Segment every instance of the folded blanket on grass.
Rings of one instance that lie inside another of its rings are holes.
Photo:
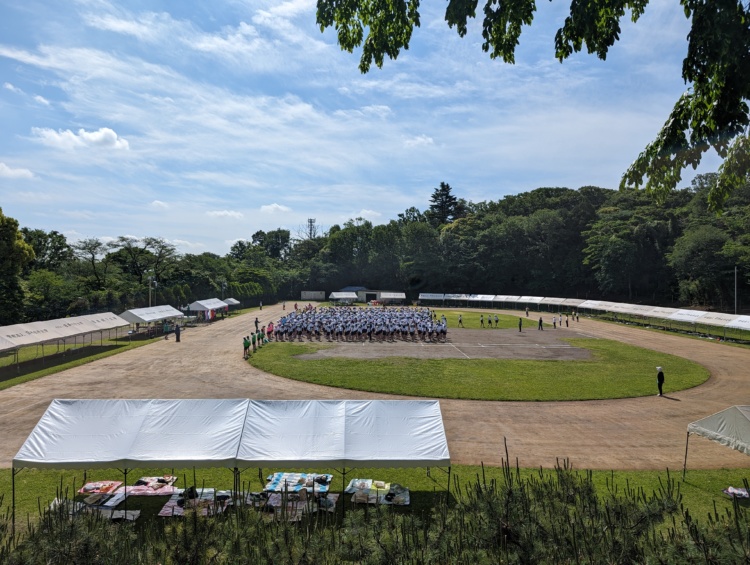
[[[77,492],[80,494],[92,494],[111,493],[116,490],[119,486],[123,484],[122,481],[96,481],[87,483]]]

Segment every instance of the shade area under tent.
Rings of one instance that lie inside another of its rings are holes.
[[[439,400],[311,400],[283,401],[240,399],[138,399],[132,400],[54,399],[12,461],[12,513],[15,521],[15,475],[24,468],[77,469],[119,468],[127,482],[127,470],[140,467],[230,468],[233,472],[235,493],[239,491],[240,473],[249,468],[258,468],[260,478],[264,467],[314,466],[332,468],[342,474],[345,489],[347,473],[361,466],[385,468],[420,467],[447,467],[449,490],[450,484],[450,459]]]
[[[112,336],[112,331],[115,331],[115,339],[119,338],[119,329],[129,326],[128,321],[113,313],[102,313],[4,326],[0,327],[0,354],[5,353],[13,354],[15,365],[19,365],[19,349],[26,347],[34,347],[41,350],[42,363],[45,358],[45,346],[55,346],[55,353],[60,353],[60,346],[64,352],[72,339],[73,348],[78,347],[79,339],[82,348],[86,343],[86,338],[91,344],[94,335],[99,334],[100,344],[104,339],[104,331],[110,340]]]
[[[716,442],[750,456],[750,406],[744,405],[735,405],[709,416],[691,423],[687,427],[687,433],[685,455],[683,470],[683,479],[685,476],[687,467],[688,447],[690,435],[694,434]]]

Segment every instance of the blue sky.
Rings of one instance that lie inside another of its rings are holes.
[[[539,2],[534,24],[524,30],[514,66],[491,60],[481,49],[481,22],[474,22],[463,40],[444,23],[445,2],[422,0],[422,27],[414,31],[410,49],[364,76],[358,72],[359,55],[340,51],[332,30],[321,33],[315,22],[315,0],[186,2],[81,0],[75,1],[3,0],[0,15],[0,207],[23,226],[59,231],[72,240],[95,237],[106,240],[122,235],[164,237],[184,253],[227,253],[235,240],[248,239],[258,230],[289,229],[293,235],[312,217],[323,230],[357,216],[384,224],[411,206],[424,210],[440,181],[450,183],[456,196],[478,202],[547,186],[617,188],[621,174],[658,131],[684,87],[680,72],[689,25],[677,1],[653,0],[638,24],[624,23],[622,36],[605,62],[581,52],[560,65],[554,57],[554,34],[565,18],[567,2]],[[720,163],[716,155],[706,157],[697,173],[715,171]],[[682,176],[686,187],[696,172],[689,170]]]

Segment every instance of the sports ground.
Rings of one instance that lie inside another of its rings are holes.
[[[505,454],[505,439],[512,459],[524,467],[553,467],[558,459],[568,458],[577,469],[682,469],[687,424],[734,404],[747,404],[750,391],[750,349],[582,318],[568,328],[543,331],[449,329],[448,344],[344,344],[324,353],[365,359],[385,355],[428,357],[547,359],[567,360],[562,370],[575,370],[575,361],[586,353],[567,346],[560,337],[595,337],[609,339],[683,357],[706,367],[712,376],[698,387],[673,393],[669,391],[669,367],[667,373],[666,395],[626,399],[556,402],[503,402],[442,399],[441,408],[453,463],[499,465]],[[242,336],[250,332],[256,315],[264,325],[282,316],[281,305],[184,331],[181,343],[165,340],[0,391],[0,429],[4,435],[0,447],[0,467],[11,467],[11,460],[53,398],[231,398],[284,399],[399,398],[391,396],[306,384],[265,373],[247,364],[242,357]],[[690,441],[689,468],[713,469],[749,466],[747,456],[704,439],[695,438]],[[643,367],[644,379],[655,380],[654,367]]]

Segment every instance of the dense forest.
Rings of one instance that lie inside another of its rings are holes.
[[[166,303],[179,306],[201,298],[233,296],[246,305],[298,298],[301,290],[335,291],[352,284],[374,289],[405,291],[412,300],[421,292],[514,294],[608,299],[653,304],[679,304],[734,311],[735,266],[740,304],[749,289],[750,257],[750,185],[734,193],[719,214],[708,210],[707,196],[717,177],[710,174],[698,176],[689,188],[672,192],[660,203],[641,191],[617,191],[590,186],[578,188],[542,188],[493,201],[473,203],[456,196],[451,186],[443,182],[434,190],[428,209],[409,208],[385,225],[374,225],[361,217],[323,231],[311,221],[304,233],[292,234],[289,230],[259,231],[233,245],[226,257],[210,253],[179,255],[174,245],[160,237],[132,238],[123,236],[108,242],[93,238],[70,242],[60,233],[19,226],[17,221],[0,213],[0,321],[2,325],[101,311],[115,311]]]

